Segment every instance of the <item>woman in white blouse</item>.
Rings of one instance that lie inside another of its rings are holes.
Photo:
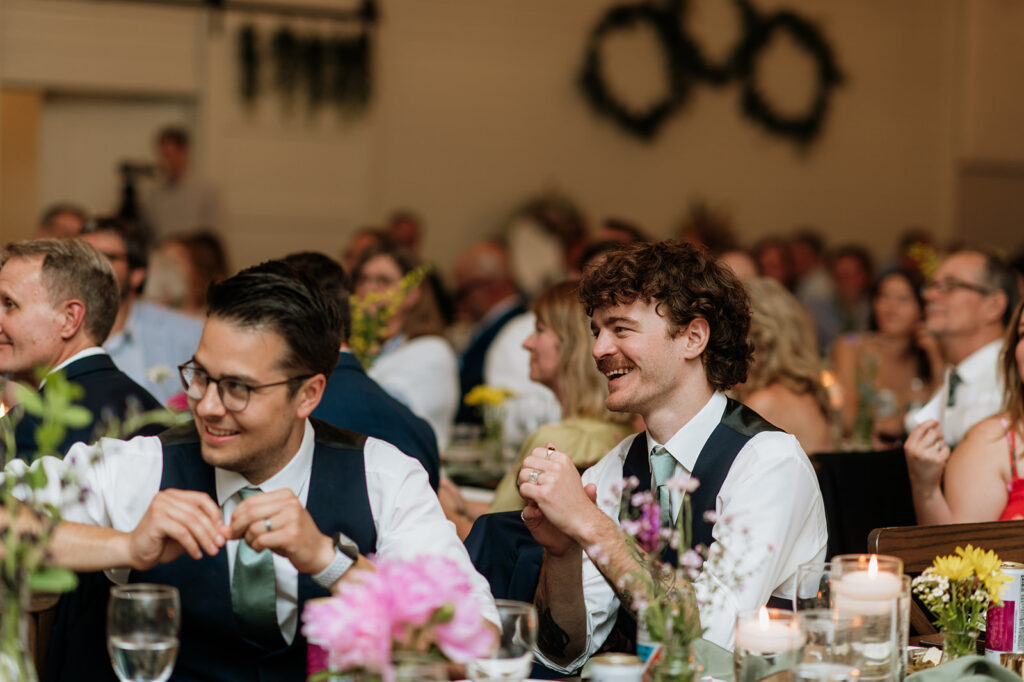
[[[424,282],[407,292],[393,317],[388,320],[380,351],[367,373],[393,396],[430,424],[437,438],[439,449],[443,449],[448,442],[459,399],[458,364],[456,356],[443,335],[444,326],[437,302],[429,283]],[[374,244],[363,252],[353,274],[355,296],[384,292],[399,287],[403,277],[420,265],[411,254],[389,240]]]

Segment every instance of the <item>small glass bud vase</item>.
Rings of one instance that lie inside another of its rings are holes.
[[[941,662],[945,663],[965,656],[977,654],[977,641],[980,634],[976,629],[964,632],[955,632],[949,631],[943,632],[943,650]]]

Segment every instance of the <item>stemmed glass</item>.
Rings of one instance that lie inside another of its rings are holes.
[[[537,614],[533,605],[525,602],[498,599],[496,603],[500,620],[501,632],[497,645],[488,658],[473,659],[467,666],[467,675],[472,682],[521,682],[529,677],[532,665],[533,652],[537,637]]]
[[[122,682],[165,682],[172,673],[179,645],[180,607],[178,590],[171,586],[139,583],[112,587],[107,619],[108,649],[115,673]]]

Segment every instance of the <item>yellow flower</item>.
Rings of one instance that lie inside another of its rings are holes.
[[[487,405],[500,406],[507,399],[516,395],[507,389],[482,384],[475,387],[467,393],[464,399],[465,404],[470,406]]]
[[[951,581],[962,580],[971,576],[973,572],[973,566],[961,556],[947,555],[948,556],[936,557],[932,563],[937,573]]]
[[[978,578],[985,586],[991,597],[998,605],[1000,601],[999,597],[1002,585],[1012,579],[1000,570],[1001,560],[992,550],[987,551],[969,545],[964,549],[957,546],[956,553],[971,565]]]

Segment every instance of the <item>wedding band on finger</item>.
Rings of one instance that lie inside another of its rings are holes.
[[[271,532],[272,530],[272,523],[269,517],[268,517],[264,519],[264,527],[266,532]]]
[[[529,478],[529,482],[536,485],[539,481],[539,477],[542,472],[537,469],[533,469],[530,473]]]

